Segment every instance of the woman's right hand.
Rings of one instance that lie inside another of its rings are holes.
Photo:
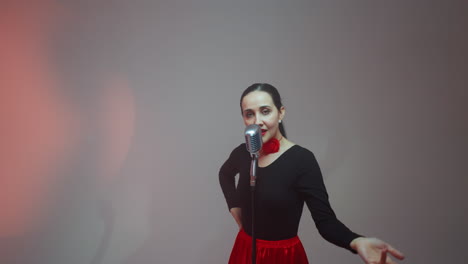
[[[242,213],[242,209],[239,207],[234,207],[230,209],[230,212],[233,217],[238,225],[239,229],[242,229]]]

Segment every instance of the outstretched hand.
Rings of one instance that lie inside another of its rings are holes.
[[[360,237],[353,240],[350,245],[353,249],[357,251],[360,256],[366,264],[397,264],[390,258],[389,254],[400,260],[404,260],[404,255],[399,251],[387,243],[383,241],[376,238],[370,238]]]

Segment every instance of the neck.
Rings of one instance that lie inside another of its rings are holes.
[[[279,151],[281,147],[281,142],[283,138],[281,135],[279,139],[275,137],[264,143],[262,148],[260,152],[260,156],[265,156],[269,154],[275,153]]]

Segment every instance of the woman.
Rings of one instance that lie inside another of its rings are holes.
[[[337,219],[330,205],[319,166],[312,152],[288,140],[282,121],[285,115],[285,110],[277,89],[271,85],[263,83],[250,85],[243,93],[240,101],[241,111],[245,125],[257,124],[261,128],[263,145],[258,161],[259,168],[255,193],[255,233],[257,240],[256,263],[260,264],[289,263],[308,263],[304,249],[297,235],[298,227],[304,203],[305,202],[312,214],[313,219],[321,235],[329,242],[359,254],[366,263],[394,264],[395,262],[386,254],[389,253],[399,259],[404,259],[403,254],[385,242],[374,238],[366,238],[352,232]],[[229,264],[251,263],[251,194],[249,182],[250,170],[250,155],[243,143],[233,150],[230,156],[220,169],[219,175],[220,183],[230,211],[240,229],[229,260]],[[236,174],[240,174],[237,188],[234,181]]]
[[[134,207],[128,207],[122,198],[142,191],[124,185],[127,178],[123,174],[134,135],[134,122],[135,108],[133,92],[127,72],[117,70],[115,65],[127,65],[126,50],[112,44],[124,42],[125,36],[117,41],[109,38],[110,33],[121,28],[122,24],[103,16],[98,20],[90,20],[91,11],[98,9],[93,3],[49,0],[37,1],[24,1],[6,0],[0,9],[0,31],[11,33],[0,44],[0,121],[2,128],[0,142],[0,263],[60,263],[75,264],[119,263],[129,257],[146,238],[147,227],[127,217],[130,209],[134,217]],[[99,28],[107,25],[107,34],[97,34]],[[146,214],[144,205],[138,213]],[[123,236],[119,230],[127,230]],[[124,56],[126,61],[117,61]],[[114,2],[113,13],[117,10]]]

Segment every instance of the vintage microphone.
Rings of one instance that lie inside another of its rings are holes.
[[[251,234],[252,236],[252,264],[256,264],[256,238],[254,230],[255,216],[255,198],[254,200],[255,193],[255,189],[257,173],[259,152],[261,150],[262,146],[261,130],[259,126],[255,124],[253,124],[246,127],[244,131],[246,142],[246,147],[252,158],[251,164],[250,177],[251,196],[252,224]]]

